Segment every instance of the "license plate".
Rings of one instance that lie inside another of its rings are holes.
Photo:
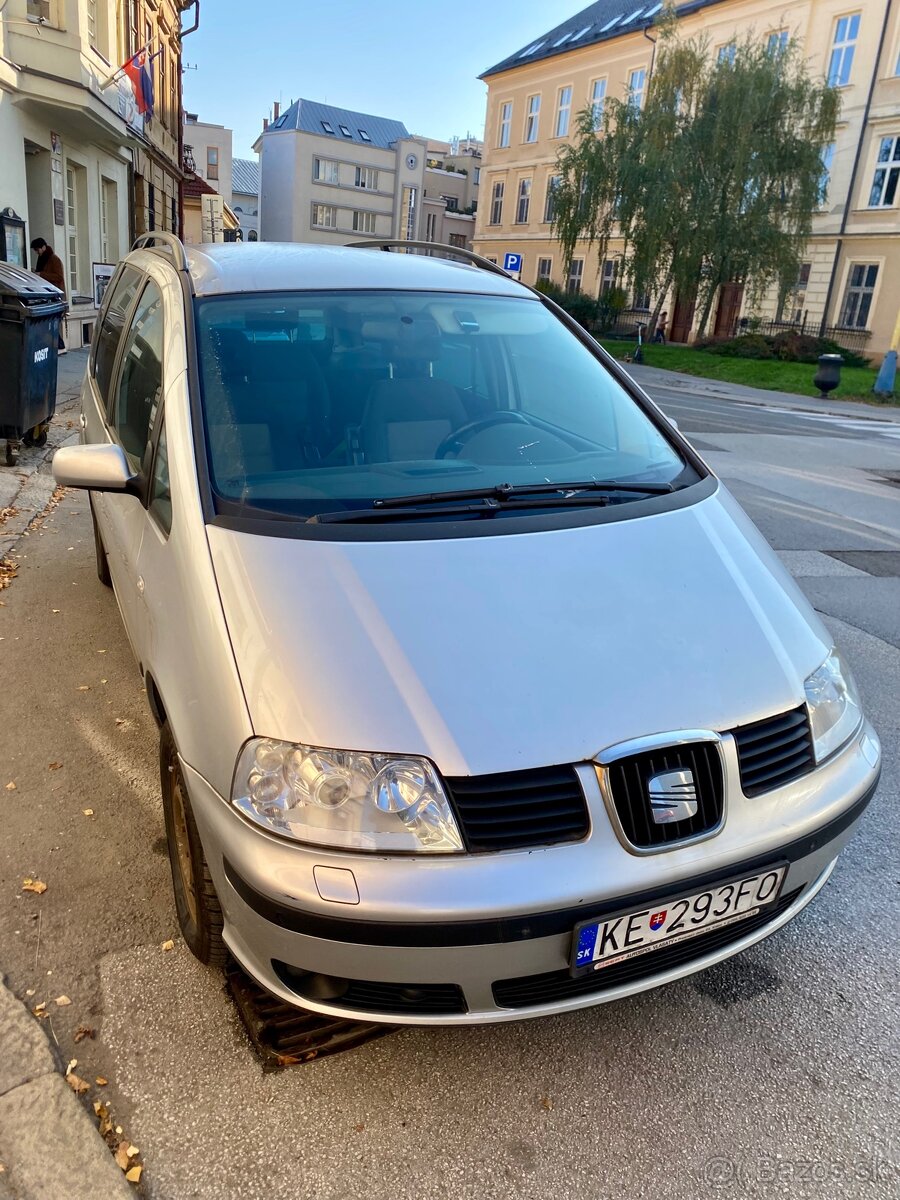
[[[633,910],[581,924],[575,928],[572,970],[573,975],[581,975],[623,962],[662,947],[686,940],[708,931],[754,916],[777,901],[788,865],[779,863],[756,873],[712,885],[704,890],[656,902],[639,910]]]

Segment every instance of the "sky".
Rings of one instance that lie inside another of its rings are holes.
[[[454,135],[483,135],[486,89],[478,74],[587,6],[590,0],[336,0],[271,0],[258,6],[251,0],[203,0],[200,6],[200,28],[183,42],[183,64],[191,68],[184,73],[184,108],[206,121],[234,129],[233,156],[252,159],[252,145],[276,99],[285,109],[292,99],[303,97],[402,121],[410,132],[445,141]]]

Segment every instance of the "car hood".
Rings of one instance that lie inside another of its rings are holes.
[[[794,707],[803,700],[803,680],[828,654],[829,635],[764,540],[721,484],[715,494],[695,504],[659,514],[556,531],[424,540],[338,542],[263,536],[211,525],[207,532],[224,610],[254,729],[257,734],[326,747],[425,755],[449,775],[476,774],[587,760],[618,741],[653,733],[696,728],[722,730]]]

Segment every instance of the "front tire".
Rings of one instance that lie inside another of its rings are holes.
[[[160,754],[161,786],[169,855],[177,915],[182,935],[191,952],[205,965],[224,966],[228,952],[223,939],[223,915],[203,850],[171,732],[166,722],[161,731]]]

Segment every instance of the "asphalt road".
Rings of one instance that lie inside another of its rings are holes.
[[[20,997],[48,1002],[53,1039],[93,1086],[88,1099],[104,1097],[146,1164],[140,1191],[159,1200],[334,1200],[415,1197],[580,1198],[755,1196],[892,1198],[900,1194],[900,1040],[897,805],[900,798],[900,487],[900,439],[886,433],[679,393],[658,398],[740,498],[825,617],[850,658],[886,752],[883,782],[865,822],[821,896],[797,921],[762,944],[709,972],[632,1000],[547,1020],[471,1029],[408,1029],[333,1059],[269,1076],[260,1072],[217,974],[196,964],[177,937],[157,784],[156,734],[112,596],[96,582],[86,499],[72,493],[20,546],[20,574],[0,596],[0,662],[2,666],[0,896],[0,966]],[[41,897],[19,891],[26,875],[47,882]],[[96,1031],[76,1044],[79,1025]]]

